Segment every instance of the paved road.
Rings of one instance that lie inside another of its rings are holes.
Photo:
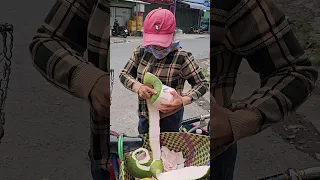
[[[53,3],[53,1],[34,0],[26,1],[12,0],[0,3],[0,20],[12,23],[15,27],[15,42],[12,74],[9,94],[6,106],[7,120],[5,137],[0,147],[0,180],[40,180],[46,178],[53,180],[69,179],[74,180],[85,180],[90,179],[89,164],[86,156],[89,140],[88,106],[82,101],[67,95],[46,82],[32,66],[28,50],[28,45],[34,33]],[[283,139],[280,131],[275,128],[266,131],[258,135],[244,140],[239,143],[239,157],[237,162],[236,179],[243,180],[248,180],[258,177],[278,172],[289,167],[298,167],[303,168],[320,164],[307,153],[297,150],[294,146]],[[319,119],[319,114],[316,110],[319,96],[315,94],[302,108],[292,121],[307,119],[315,121]],[[247,89],[258,82],[248,67],[244,64],[240,75],[237,89]],[[129,126],[133,127],[136,123],[126,123],[119,128],[119,121],[129,118],[132,122],[136,121],[136,113],[124,113],[125,109],[117,109],[118,113],[124,114],[121,119],[114,118],[114,128],[124,131]],[[118,44],[111,47],[118,46],[123,58],[117,59],[118,67],[122,67],[128,56],[123,51],[130,52],[124,48],[121,52],[121,47],[133,47],[133,44]],[[185,48],[193,50],[200,47],[200,41],[194,40],[194,44],[185,43]],[[243,97],[252,90],[246,92],[237,90],[236,98]],[[311,137],[319,138],[313,134],[312,128],[304,133]],[[123,94],[118,97],[134,98],[132,94]],[[320,149],[312,149],[312,152],[316,151],[320,152]],[[120,85],[116,84],[120,91]],[[304,119],[300,118],[304,114]]]
[[[310,121],[315,122],[320,118],[320,114],[315,110],[314,106],[319,108],[319,92],[317,89],[313,96],[295,113],[281,124],[275,125],[263,132],[257,135],[243,140],[239,142],[239,150],[235,176],[237,180],[245,180],[263,177],[281,172],[288,168],[306,168],[314,166],[320,166],[320,162],[311,157],[320,152],[320,148],[318,144],[320,140],[318,132],[310,122]],[[250,68],[245,59],[240,67],[238,80],[233,98],[236,99],[242,99],[250,95],[253,91],[252,87],[259,88],[259,78]],[[289,125],[293,126],[302,125],[307,128],[304,130],[297,130],[292,132],[288,129]],[[294,138],[291,142],[285,139],[290,135],[294,135],[300,142],[295,141]]]

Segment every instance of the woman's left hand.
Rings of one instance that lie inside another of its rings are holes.
[[[169,113],[173,112],[178,109],[182,107],[183,105],[182,95],[181,97],[176,91],[172,91],[170,92],[173,96],[173,101],[170,103],[163,103],[162,105],[166,106],[165,107],[160,109],[161,112],[165,113]]]

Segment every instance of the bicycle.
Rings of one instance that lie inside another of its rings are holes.
[[[206,135],[209,136],[210,132],[210,121],[206,122],[207,119],[210,119],[210,114],[205,114],[207,115],[202,115],[198,116],[183,120],[182,123],[183,128],[185,128],[186,129],[188,133],[198,133],[196,132],[199,128],[201,131],[200,131],[202,135]],[[197,125],[193,124],[197,122],[199,122],[199,124]],[[205,129],[203,128],[207,126],[207,129]]]
[[[258,179],[259,180],[320,180],[320,167],[310,167],[312,168],[308,168],[301,170],[299,170],[291,168],[287,169],[284,173],[282,173],[267,177]]]
[[[123,134],[120,134],[113,131],[110,131],[110,163],[109,161],[110,169],[109,167],[110,173],[110,180],[117,180],[119,179],[120,169],[120,163],[123,159],[122,154],[131,152],[139,148],[144,147],[145,143],[142,137],[130,137]],[[182,121],[182,126],[180,129],[181,132],[193,133],[194,134],[200,134],[198,130],[199,128],[202,136],[203,135],[209,136],[209,131],[203,128],[209,125],[209,120],[207,123],[206,120],[211,118],[209,114],[205,115],[202,115],[186,119]],[[199,123],[200,124],[196,125],[193,123],[196,123],[199,122]],[[119,152],[120,148],[123,152]],[[122,148],[121,147],[121,143],[123,145]]]

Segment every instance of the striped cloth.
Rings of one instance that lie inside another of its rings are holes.
[[[109,48],[110,36],[110,1],[106,0],[57,0],[51,10],[38,30],[30,45],[30,50],[34,65],[39,72],[51,83],[57,87],[75,96],[83,99],[89,101],[89,93],[99,78],[105,75],[109,75],[110,52]],[[102,168],[106,169],[106,163],[109,156],[109,150],[108,146],[109,138],[109,129],[110,119],[99,116],[97,112],[91,107],[90,115],[91,129],[91,151],[95,160]],[[82,56],[87,49],[88,60]]]
[[[255,90],[251,96],[246,99],[233,104],[231,107],[230,119],[235,141],[250,136],[259,132],[265,128],[284,119],[301,105],[310,95],[315,86],[315,82],[318,77],[318,73],[312,66],[302,47],[300,46],[283,13],[275,3],[271,0],[238,0],[232,1],[218,0],[212,2],[211,15],[211,80],[210,92],[212,99],[222,106],[231,102],[231,97],[233,93],[236,82],[237,72],[240,64],[243,59],[247,60],[251,67],[261,77],[261,85],[259,89]],[[212,150],[211,158],[215,157],[226,150],[231,144]]]
[[[197,100],[205,94],[209,88],[209,84],[206,78],[201,71],[201,69],[196,63],[192,54],[185,51],[181,48],[170,53],[164,59],[158,60],[154,57],[152,53],[146,50],[141,46],[135,49],[132,56],[127,63],[121,73],[119,77],[122,84],[128,89],[133,91],[132,87],[135,82],[143,83],[143,77],[146,72],[150,72],[158,77],[162,82],[164,84],[175,89],[179,94],[183,96],[187,96],[191,97],[192,101]],[[139,108],[138,113],[148,119],[148,112],[147,105],[147,101],[139,98]],[[186,80],[193,88],[187,92],[182,94]],[[161,118],[166,117],[174,113],[168,114],[160,113]]]

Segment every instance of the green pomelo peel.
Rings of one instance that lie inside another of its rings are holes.
[[[127,159],[126,164],[127,167],[131,175],[137,178],[151,178],[152,176],[150,172],[150,166],[147,164],[150,164],[152,161],[151,157],[150,157],[147,149],[143,148],[139,148],[131,153],[129,158]],[[146,156],[144,159],[140,160],[136,158],[138,153],[140,153],[142,152],[146,154]]]
[[[154,160],[151,165],[150,167],[150,171],[153,177],[157,179],[158,179],[158,176],[162,173],[164,172],[164,168],[163,164],[161,160]]]
[[[154,75],[148,72],[144,75],[143,84],[151,84],[153,87],[157,92],[157,93],[152,95],[150,100],[152,105],[158,98],[159,97],[162,90],[162,87],[163,85],[160,79]]]

